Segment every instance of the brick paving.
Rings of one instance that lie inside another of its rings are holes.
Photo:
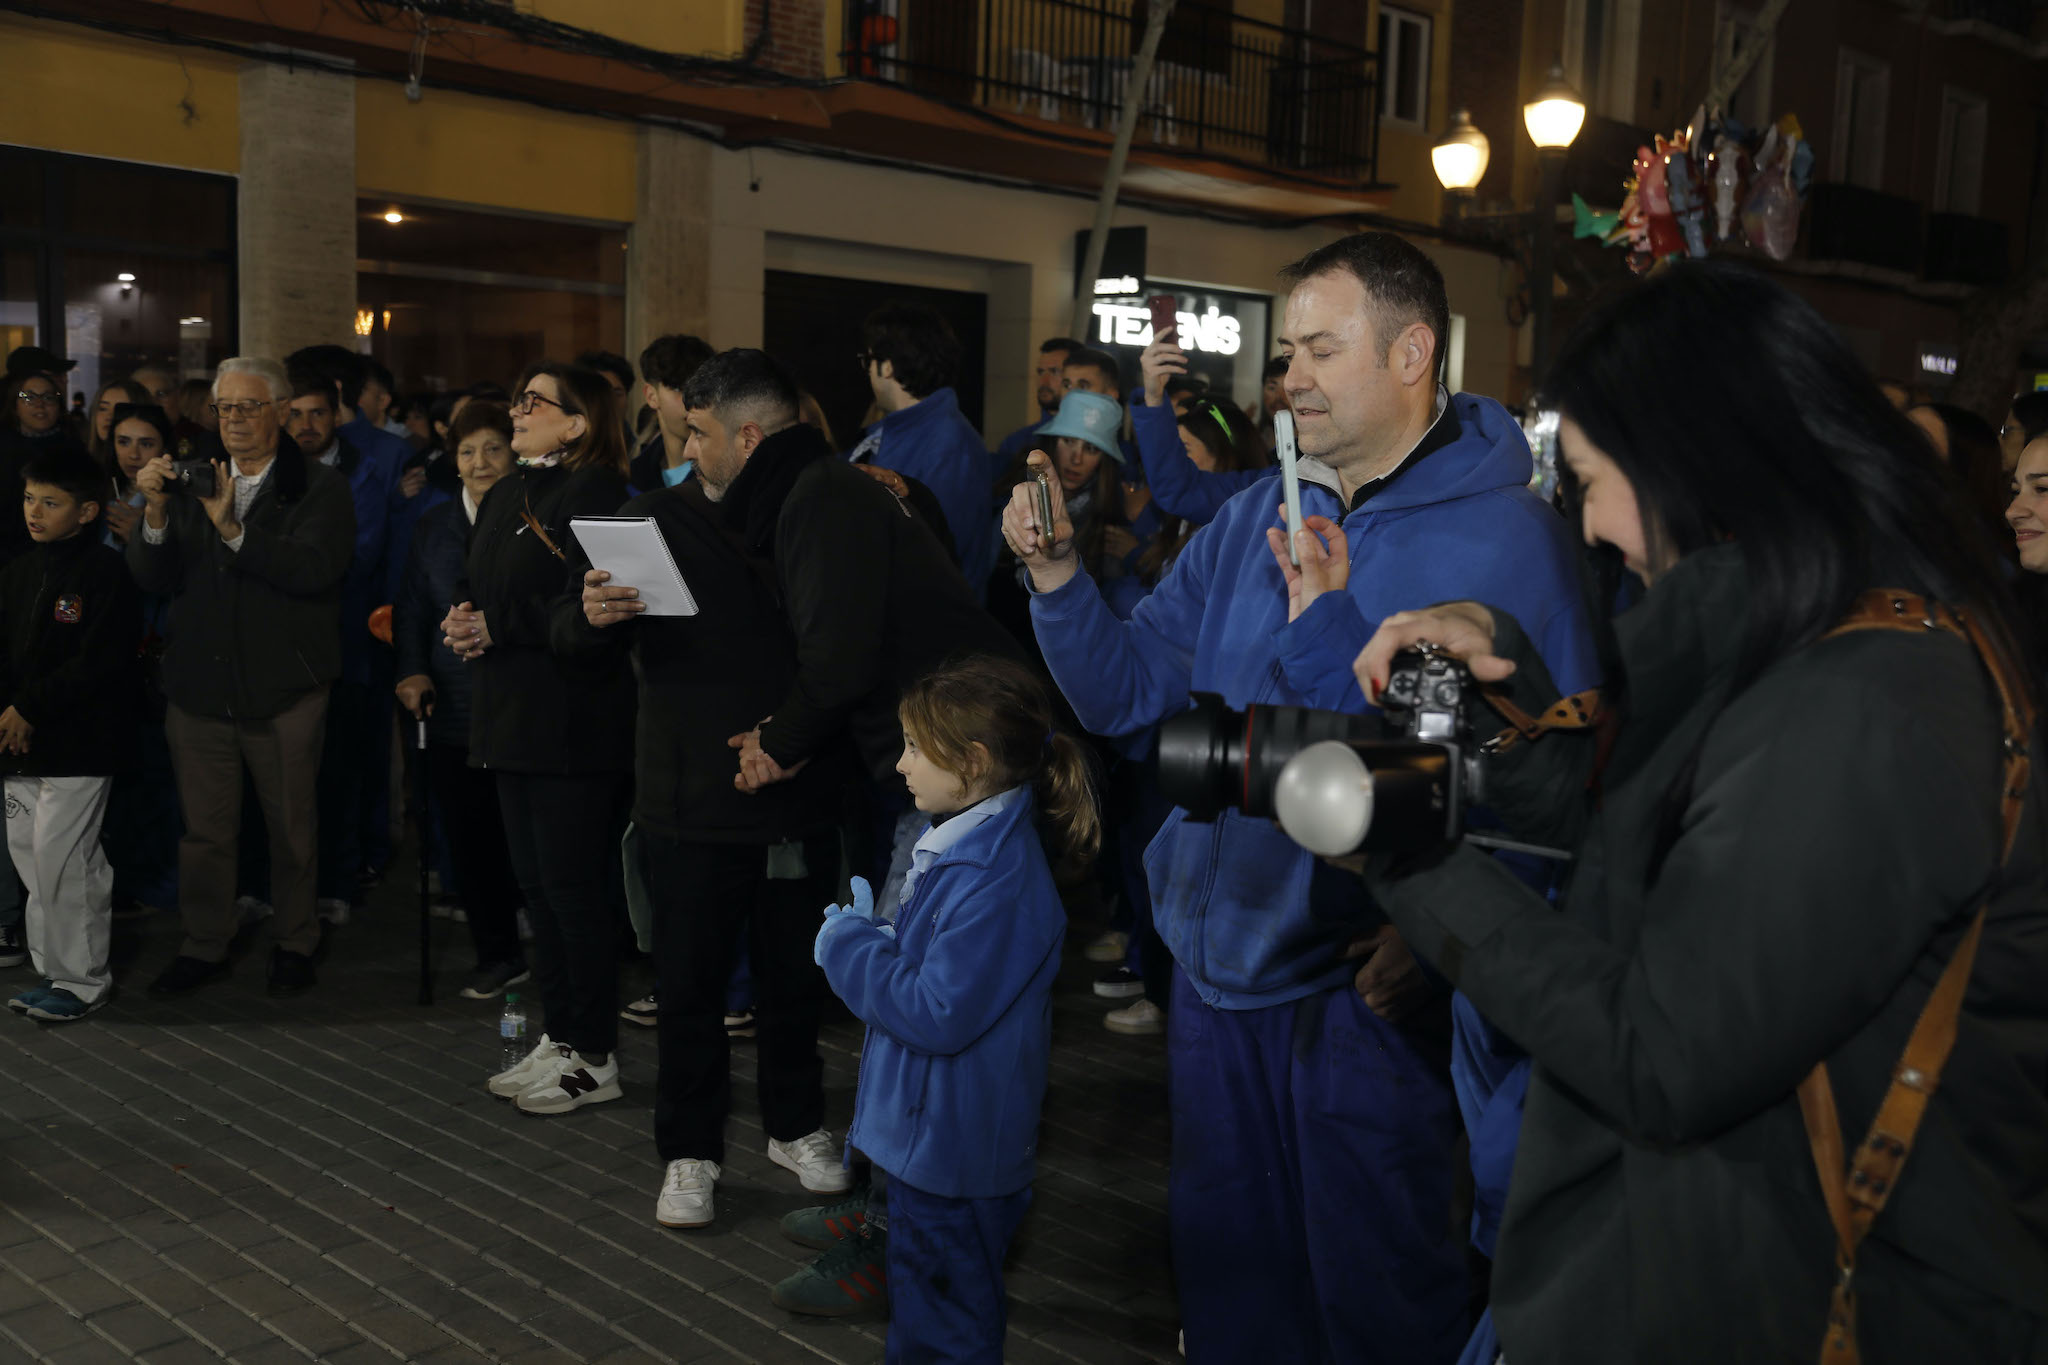
[[[767,1290],[811,1254],[782,1238],[776,1220],[812,1199],[766,1157],[753,1091],[751,1044],[736,1043],[729,1148],[715,1227],[694,1233],[663,1230],[651,1218],[661,1171],[650,1140],[651,1033],[624,1026],[624,1100],[552,1119],[524,1116],[486,1094],[498,1005],[455,996],[469,954],[462,926],[435,921],[440,970],[436,1004],[416,1004],[417,907],[402,866],[351,924],[333,933],[319,988],[299,1001],[270,1001],[262,991],[268,943],[259,929],[231,976],[179,1001],[153,1000],[142,989],[176,949],[174,913],[116,928],[122,993],[94,1018],[64,1027],[0,1018],[0,1362],[231,1361],[433,1362],[873,1362],[882,1359],[882,1323],[804,1320],[772,1307]],[[1165,1248],[1166,1119],[1161,1039],[1119,1037],[1104,1031],[1075,929],[1055,1005],[1054,1057],[1034,1205],[1011,1258],[1009,1361],[1174,1361],[1176,1318]],[[859,1026],[843,1019],[824,1031],[828,1124],[841,1133],[851,1113]],[[31,980],[27,966],[0,973],[8,995]],[[644,965],[628,965],[624,990],[645,987]]]

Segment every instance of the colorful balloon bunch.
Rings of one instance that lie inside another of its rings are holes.
[[[1714,242],[1742,241],[1778,260],[1786,259],[1792,251],[1814,157],[1795,116],[1787,115],[1755,136],[1731,119],[1708,120],[1702,109],[1688,128],[1639,149],[1623,203],[1617,212],[1594,211],[1575,195],[1575,235],[1630,248],[1630,268],[1640,274],[1676,256],[1705,257],[1709,248],[1709,217]]]

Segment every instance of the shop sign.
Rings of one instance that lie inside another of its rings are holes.
[[[1240,322],[1238,318],[1224,314],[1212,303],[1202,315],[1184,311],[1177,313],[1177,340],[1187,350],[1229,356],[1237,354],[1241,346]],[[1153,338],[1149,307],[1142,303],[1096,301],[1092,308],[1097,321],[1097,339],[1100,343],[1138,347],[1149,345]]]

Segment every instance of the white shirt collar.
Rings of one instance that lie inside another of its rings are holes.
[[[461,487],[462,503],[469,522],[473,525],[478,515],[479,505],[466,484]]]
[[[935,825],[928,826],[913,847],[911,865],[899,894],[899,905],[908,903],[917,880],[947,851],[978,826],[1006,812],[1027,798],[1028,788],[1020,785],[991,796]]]
[[[273,454],[254,474],[242,474],[239,464],[235,463],[235,472],[233,476],[238,484],[252,485],[261,481],[270,471],[277,457]]]

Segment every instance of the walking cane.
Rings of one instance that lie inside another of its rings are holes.
[[[416,723],[416,796],[419,879],[419,979],[418,1004],[425,1006],[433,1003],[429,869],[432,856],[430,811],[429,806],[431,792],[427,750],[427,715],[434,701],[434,692],[428,691],[421,696],[419,716]]]

